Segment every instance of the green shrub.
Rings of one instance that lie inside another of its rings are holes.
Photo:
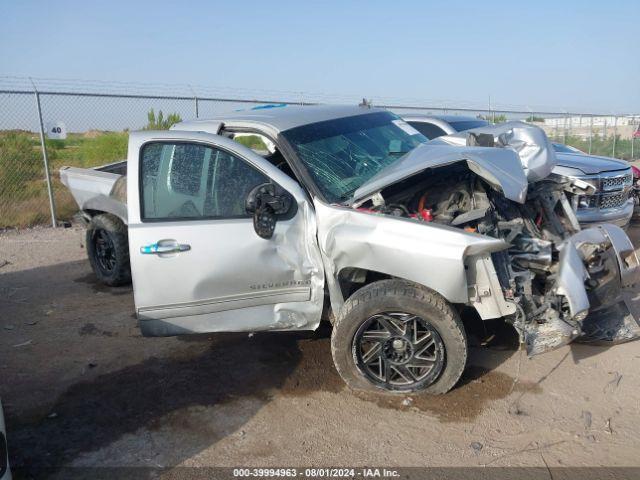
[[[506,115],[502,114],[497,115],[499,114],[491,113],[493,114],[482,115],[478,115],[478,118],[481,119],[489,121],[491,123],[495,124],[504,123],[508,121]]]
[[[172,113],[168,115],[166,119],[165,119],[161,110],[159,111],[157,117],[153,109],[148,112],[148,124],[142,129],[147,130],[167,130],[173,125],[182,121],[181,116],[177,113]]]
[[[80,142],[73,156],[77,158],[79,164],[83,166],[95,166],[119,160],[126,159],[127,155],[128,138],[128,134],[123,132],[110,132],[99,135],[94,138],[87,138]]]
[[[612,157],[613,153],[613,146],[614,136],[603,137],[599,135],[594,135],[591,140],[591,155]],[[589,139],[571,135],[564,137],[561,135],[550,135],[550,138],[554,141],[572,146],[586,153],[589,153]],[[621,139],[619,135],[616,136],[615,157],[619,159],[632,160],[631,149],[631,139]],[[633,158],[640,158],[640,140],[636,139],[634,145]]]
[[[27,187],[29,182],[44,178],[42,159],[38,149],[32,145],[32,141],[28,135],[16,132],[10,132],[5,135],[0,136],[0,202],[4,202],[11,201],[13,195],[20,193],[23,198],[29,193]]]
[[[47,149],[48,151],[59,150],[65,148],[66,144],[66,141],[61,139],[46,139],[46,143]]]
[[[264,142],[259,136],[253,135],[247,135],[245,136],[238,136],[234,137],[235,141],[253,150],[258,150],[267,151],[267,147]]]

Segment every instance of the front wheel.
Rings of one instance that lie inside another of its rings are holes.
[[[332,337],[332,353],[335,365],[343,380],[352,388],[358,390],[403,393],[421,391],[434,394],[444,394],[456,385],[466,365],[467,353],[466,335],[458,314],[446,300],[433,291],[403,280],[383,280],[369,285],[359,290],[347,300],[334,326]]]

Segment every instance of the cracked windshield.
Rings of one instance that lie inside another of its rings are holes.
[[[283,132],[283,136],[290,142],[321,193],[330,202],[342,202],[348,200],[357,189],[383,169],[395,162],[406,153],[427,140],[422,134],[390,112],[377,112],[307,125]]]

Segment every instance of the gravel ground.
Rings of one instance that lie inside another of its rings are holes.
[[[82,228],[38,229],[0,234],[0,395],[4,404],[12,465],[22,468],[22,475],[47,476],[60,466],[463,466],[639,466],[640,436],[640,341],[610,348],[574,345],[529,360],[518,348],[514,334],[497,321],[482,326],[472,318],[466,320],[472,342],[469,364],[459,387],[443,397],[414,396],[403,398],[355,394],[344,387],[331,363],[328,328],[306,334],[273,333],[252,335],[225,334],[170,338],[143,338],[137,329],[131,288],[107,288],[96,284],[85,256]]]

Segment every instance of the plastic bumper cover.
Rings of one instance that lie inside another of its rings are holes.
[[[592,209],[578,209],[576,213],[578,220],[582,227],[586,227],[595,226],[599,224],[612,224],[622,228],[626,228],[630,222],[632,216],[634,212],[634,202],[633,198],[629,198],[621,207],[602,210],[596,208]]]
[[[636,252],[627,235],[620,227],[608,223],[583,230],[570,238],[560,246],[560,258],[556,293],[565,296],[570,312],[571,323],[557,318],[531,328],[524,332],[528,355],[534,355],[552,350],[576,340],[583,342],[606,344],[622,343],[640,337],[640,294],[634,292],[634,286],[640,282],[640,263]]]

